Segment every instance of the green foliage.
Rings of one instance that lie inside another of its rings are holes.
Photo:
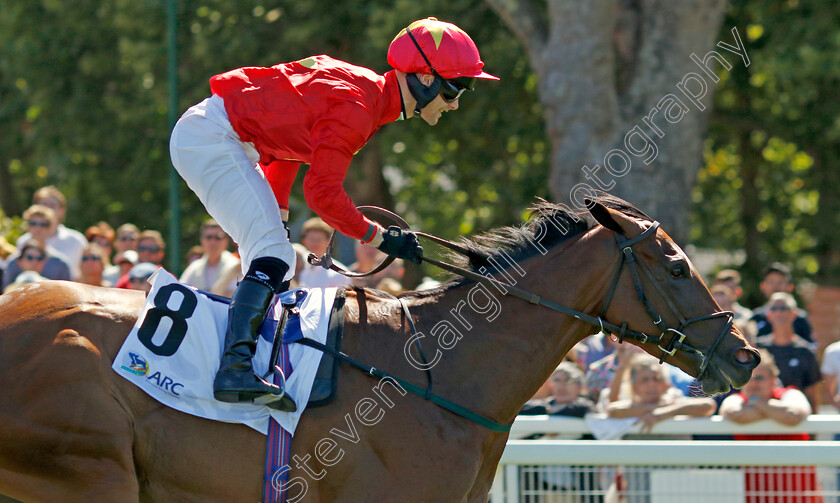
[[[706,164],[693,195],[692,239],[697,245],[731,249],[746,248],[748,261],[742,268],[750,274],[748,288],[754,290],[757,279],[755,275],[766,263],[776,260],[788,262],[800,276],[815,275],[822,281],[831,281],[840,276],[840,239],[835,231],[840,221],[840,195],[837,190],[840,175],[834,163],[837,157],[840,108],[836,90],[840,77],[840,4],[815,0],[751,0],[732,4],[718,40],[731,40],[730,28],[737,26],[746,45],[751,64],[747,69],[739,65],[730,73],[725,71],[716,96],[716,103],[705,154]]]

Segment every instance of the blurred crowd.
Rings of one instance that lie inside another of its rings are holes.
[[[159,231],[148,229],[142,231],[133,223],[124,223],[115,229],[103,220],[82,231],[64,225],[67,205],[65,197],[54,185],[35,190],[31,205],[21,214],[27,232],[12,243],[0,234],[0,292],[7,293],[30,283],[46,280],[68,280],[92,285],[149,291],[151,287],[148,279],[163,263],[166,253],[166,243]],[[199,243],[189,249],[186,256],[186,266],[183,271],[171,271],[181,282],[214,294],[231,297],[242,276],[241,265],[235,244],[215,221],[208,218],[200,226]],[[300,234],[300,242],[293,245],[297,253],[297,269],[291,286],[318,287],[356,286],[376,288],[394,294],[402,293],[403,263],[399,258],[375,275],[351,279],[326,268],[308,265],[307,257],[311,252],[320,258],[326,251],[333,229],[318,217],[305,221]],[[372,246],[357,244],[355,251],[356,261],[348,267],[334,260],[336,264],[356,272],[369,272],[385,258],[384,254]]]

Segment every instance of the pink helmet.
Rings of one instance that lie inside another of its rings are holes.
[[[412,22],[407,28],[400,31],[390,44],[387,57],[389,63],[393,68],[408,74],[419,73],[432,74],[436,73],[446,80],[461,77],[469,77],[482,79],[499,80],[499,78],[482,71],[483,65],[476,45],[466,33],[455,25],[430,17]],[[408,34],[409,29],[414,40]]]

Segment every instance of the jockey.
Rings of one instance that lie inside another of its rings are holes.
[[[295,403],[282,389],[259,378],[251,369],[257,334],[273,296],[287,289],[295,268],[296,254],[288,239],[289,193],[301,162],[311,165],[302,185],[307,203],[325,222],[344,234],[374,246],[390,255],[420,264],[422,249],[415,234],[392,227],[387,230],[360,214],[345,192],[342,185],[352,157],[383,124],[416,116],[435,126],[444,111],[457,110],[462,92],[473,89],[475,79],[499,79],[483,71],[483,64],[473,40],[457,26],[431,18],[415,21],[397,35],[388,49],[388,63],[395,69],[382,74],[323,55],[268,67],[243,67],[210,78],[212,96],[186,111],[174,128],[169,144],[173,165],[210,214],[239,246],[244,276],[232,298],[220,368],[214,382],[215,399],[226,402],[258,402],[279,410],[295,411]]]

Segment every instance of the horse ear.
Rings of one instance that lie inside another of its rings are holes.
[[[586,199],[585,203],[590,213],[599,224],[608,229],[619,234],[627,234],[627,231],[630,229],[628,217],[622,213],[616,210],[607,207],[602,204],[592,200]]]

